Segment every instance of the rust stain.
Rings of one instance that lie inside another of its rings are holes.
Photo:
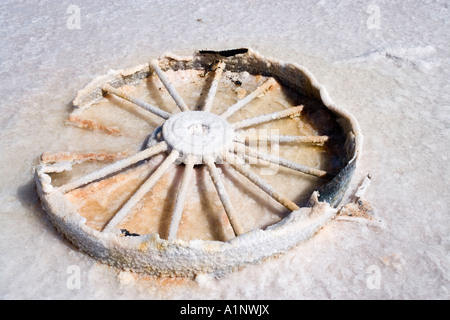
[[[230,225],[231,225],[230,221],[228,217],[228,216],[225,211],[222,211],[220,215],[220,220],[221,224],[225,226]]]
[[[103,189],[107,188],[114,184],[116,184],[125,180],[126,180],[126,176],[122,174],[120,174],[113,177],[94,183],[91,184],[83,188],[73,190],[66,194],[66,196],[68,196],[74,199],[83,199],[90,194],[99,192],[102,188]]]
[[[135,91],[134,89],[135,88],[129,85],[125,85],[119,88],[119,89],[124,92],[129,93],[131,93]]]
[[[167,224],[167,212],[172,212],[172,207],[168,208],[168,204],[172,204],[172,198],[167,193],[168,188],[170,188],[170,184],[172,181],[165,173],[161,178],[133,209],[128,216],[119,226],[119,228],[124,228],[133,233],[142,234],[147,234],[153,232],[159,233],[160,235],[165,233],[165,227]]]
[[[150,282],[155,284],[159,287],[168,288],[179,286],[188,284],[193,280],[189,277],[160,277],[141,274],[136,274],[135,277],[136,280],[141,281]]]
[[[103,125],[102,125],[96,121],[84,119],[81,118],[73,115],[70,115],[67,121],[75,125],[80,128],[87,129],[104,132],[108,134],[115,135],[126,135],[123,133],[119,130],[115,128],[110,128]]]
[[[41,156],[41,163],[54,163],[68,161],[72,162],[75,161],[79,162],[90,161],[113,161],[118,159],[122,159],[130,155],[126,152],[112,153],[96,153],[92,152],[84,153],[68,152],[64,152],[52,153],[44,152]]]
[[[221,240],[227,237],[228,230],[231,226],[228,217],[221,204],[212,200],[216,198],[215,191],[206,191],[204,189],[201,193],[202,201],[200,204],[187,200],[183,212],[178,231],[178,238],[185,240],[199,239],[208,240]],[[211,201],[207,201],[206,199],[211,199]]]
[[[73,190],[65,195],[75,206],[76,204],[79,214],[87,219],[86,224],[97,230],[101,231],[117,211],[130,196],[138,187],[141,180],[139,170],[134,170],[136,171],[123,173],[88,185],[89,186]]]
[[[245,89],[241,88],[238,88],[235,90],[237,94],[237,98],[239,99],[243,99],[246,96],[247,92]]]
[[[276,91],[280,91],[281,87],[281,86],[277,81],[276,83],[270,86],[269,91],[274,92]]]

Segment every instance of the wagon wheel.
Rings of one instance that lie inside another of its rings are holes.
[[[243,213],[236,209],[236,204],[227,189],[220,167],[232,171],[236,177],[251,184],[262,194],[281,205],[289,212],[300,211],[300,205],[267,182],[262,176],[256,173],[252,166],[261,163],[272,164],[317,179],[322,185],[332,181],[335,176],[340,180],[339,171],[328,172],[321,168],[310,166],[267,152],[262,151],[257,148],[259,142],[290,147],[294,145],[306,146],[310,144],[322,149],[333,138],[328,135],[271,134],[265,135],[252,129],[260,125],[300,116],[306,107],[299,105],[286,107],[281,110],[263,113],[233,121],[233,115],[246,108],[250,108],[254,99],[261,99],[278,82],[275,77],[265,76],[264,81],[252,91],[226,107],[220,113],[214,112],[215,98],[229,60],[225,56],[221,59],[216,59],[205,68],[209,83],[203,103],[198,109],[187,104],[161,68],[159,60],[153,60],[148,64],[149,74],[155,74],[168,92],[176,106],[176,110],[168,111],[166,107],[149,103],[129,93],[123,88],[123,84],[116,81],[107,81],[98,86],[101,96],[111,96],[127,101],[148,113],[160,119],[160,123],[145,141],[141,150],[130,156],[115,159],[109,164],[56,187],[44,186],[42,198],[47,211],[54,211],[50,198],[51,193],[66,196],[76,191],[117,175],[134,166],[143,165],[155,157],[162,155],[164,159],[150,169],[145,180],[127,196],[126,201],[109,217],[107,222],[93,233],[95,239],[124,239],[123,236],[138,236],[140,249],[143,243],[149,243],[154,234],[142,236],[120,227],[126,219],[132,219],[131,213],[155,187],[160,181],[166,172],[179,168],[183,171],[175,193],[172,211],[164,213],[170,216],[166,239],[161,239],[157,234],[157,241],[165,241],[166,246],[175,246],[175,251],[193,245],[178,239],[179,227],[182,220],[186,201],[196,168],[202,167],[206,168],[221,204],[226,214],[226,220],[233,233],[234,237],[239,238],[250,231],[259,227],[243,227],[241,221]],[[104,261],[137,271],[164,274],[182,274],[196,272],[194,267],[173,267],[166,272],[153,261],[142,267],[135,261],[124,265],[123,261],[128,259],[110,249],[108,253],[102,253]],[[64,162],[53,161],[53,164],[45,164],[37,168],[38,185],[46,186],[41,180],[53,172],[62,171],[61,166]],[[79,236],[64,231],[66,226],[62,226],[51,217],[59,229],[86,251],[94,255],[90,247],[96,242],[80,245]],[[204,267],[211,262],[205,262],[201,268],[217,271],[217,267]],[[328,218],[332,217],[332,205],[326,208]],[[272,255],[272,249],[262,255]],[[81,229],[86,228],[84,219]],[[213,259],[209,256],[205,261]]]

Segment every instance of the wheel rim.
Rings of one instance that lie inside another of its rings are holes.
[[[125,78],[122,72],[107,79],[103,78],[87,87],[74,102],[82,110],[92,106],[107,94],[126,100],[160,119],[163,123],[150,133],[143,149],[133,155],[123,158],[62,185],[55,187],[51,184],[51,175],[56,172],[69,171],[72,165],[66,162],[52,161],[36,167],[36,180],[40,197],[51,220],[60,231],[80,248],[104,262],[134,271],[163,275],[190,275],[202,272],[223,272],[280,253],[309,238],[337,214],[335,207],[339,202],[351,178],[361,147],[361,137],[356,120],[349,114],[331,103],[324,90],[307,71],[297,66],[285,75],[275,72],[278,81],[300,88],[321,101],[345,123],[341,127],[347,141],[340,146],[347,149],[344,162],[337,173],[333,174],[319,168],[312,167],[261,151],[249,146],[249,141],[276,143],[295,143],[322,145],[331,137],[323,135],[317,136],[270,134],[263,137],[248,128],[277,120],[295,117],[302,113],[304,106],[299,105],[230,122],[235,113],[248,106],[254,100],[264,95],[277,82],[271,74],[266,74],[267,80],[219,114],[213,113],[215,97],[227,68],[243,72],[240,68],[247,63],[249,71],[260,74],[263,69],[258,69],[262,62],[276,65],[277,61],[267,59],[248,49],[242,50],[233,55],[222,52],[199,52],[188,62],[171,57],[151,61],[148,66],[133,71],[128,79],[135,81],[144,79],[155,73],[176,105],[178,112],[174,113],[135,97],[121,89]],[[72,192],[116,175],[131,166],[137,165],[160,154],[166,154],[165,159],[158,163],[144,182],[128,196],[126,200],[101,229],[90,228],[86,220],[66,197]],[[227,241],[193,240],[186,241],[179,238],[178,233],[188,192],[195,170],[199,166],[206,167],[235,238]],[[160,180],[174,165],[182,168],[181,180],[177,187],[166,235],[163,240],[158,233],[139,234],[120,227],[122,223]],[[290,212],[283,219],[265,228],[243,228],[232,198],[228,193],[218,165],[225,166]],[[323,186],[313,193],[308,205],[303,207],[275,188],[247,165],[252,159],[272,164],[324,180]],[[191,110],[161,68],[161,64],[174,68],[174,60],[177,69],[182,63],[187,70],[192,67],[210,69],[210,85],[200,110]],[[261,250],[253,250],[255,244],[259,245]],[[279,72],[282,68],[273,67]],[[301,85],[296,84],[299,78]]]

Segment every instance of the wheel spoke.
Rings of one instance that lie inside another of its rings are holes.
[[[121,90],[115,88],[108,84],[106,84],[102,86],[102,90],[107,93],[112,94],[128,101],[135,104],[144,109],[164,119],[168,119],[171,115],[171,113],[165,111],[144,101],[140,100],[129,95]]]
[[[228,108],[225,112],[221,114],[222,117],[226,119],[246,105],[254,99],[259,96],[264,94],[269,90],[272,85],[276,84],[276,80],[273,78],[271,78],[268,80],[263,84],[244,98],[240,100],[236,103]]]
[[[243,120],[232,124],[235,129],[239,129],[247,127],[254,125],[263,123],[284,118],[300,114],[304,106],[300,105],[300,106],[293,107],[280,111],[268,114],[258,116]]]
[[[229,197],[214,161],[210,156],[206,160],[207,167],[220,199],[227,215],[235,235],[238,236],[244,232],[242,228],[237,220],[235,210],[229,198]]]
[[[329,140],[329,136],[308,136],[286,135],[265,135],[261,137],[254,132],[248,131],[243,132],[239,132],[235,139],[236,142],[255,141],[267,141],[277,143],[301,143],[318,145],[322,145]]]
[[[161,164],[150,176],[139,188],[129,199],[121,208],[110,221],[103,230],[105,232],[114,232],[117,226],[130,212],[133,208],[153,187],[167,170],[175,161],[179,155],[178,151],[173,150],[169,155]]]
[[[228,164],[245,177],[266,193],[275,200],[284,206],[288,209],[292,211],[299,209],[299,207],[293,202],[279,193],[270,185],[256,174],[245,166],[237,163],[233,160],[233,156],[230,154],[226,154],[225,162]]]
[[[173,240],[177,238],[177,234],[183,211],[187,192],[187,190],[191,182],[194,165],[194,160],[192,156],[189,156],[186,162],[185,168],[180,187],[179,187],[175,204],[169,229],[169,233],[168,238],[169,240]]]
[[[138,162],[147,158],[149,158],[159,153],[166,151],[168,147],[165,142],[160,142],[154,146],[137,153],[134,155],[116,162],[73,181],[58,188],[62,193],[66,193],[77,188],[117,172]]]
[[[216,64],[215,68],[213,80],[210,87],[204,106],[203,111],[210,112],[212,107],[213,102],[217,91],[219,82],[222,76],[223,72],[225,68],[225,62],[221,61],[220,61]]]
[[[278,157],[258,151],[243,144],[234,142],[233,145],[233,151],[239,154],[244,156],[248,156],[273,163],[307,174],[323,178],[328,176],[327,172],[319,169],[313,168],[290,161],[281,157]]]
[[[181,111],[185,112],[186,111],[190,111],[189,107],[186,104],[179,94],[177,93],[175,89],[166,76],[159,66],[158,62],[159,61],[155,59],[150,62],[150,65],[156,73],[163,84],[166,88]]]

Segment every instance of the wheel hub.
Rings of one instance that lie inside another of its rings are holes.
[[[218,161],[218,156],[233,142],[234,136],[234,128],[223,118],[218,115],[209,112],[199,111],[191,111],[189,112],[183,112],[173,115],[166,121],[162,127],[162,136],[169,146],[180,153],[180,161],[185,163],[188,156],[193,156],[195,164],[202,164],[205,156],[211,156]]]

